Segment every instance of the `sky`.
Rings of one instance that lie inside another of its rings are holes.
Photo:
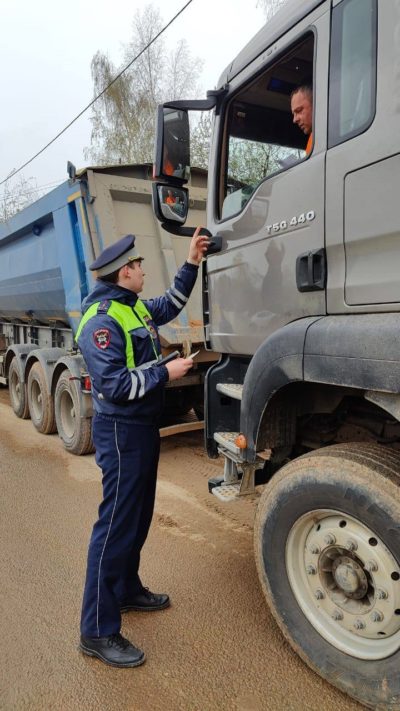
[[[149,4],[144,0],[88,0],[78,3],[66,4],[51,0],[0,0],[1,22],[0,65],[2,69],[0,127],[0,181],[34,155],[76,116],[94,98],[90,68],[91,58],[99,50],[107,54],[117,68],[121,68],[123,59],[123,47],[131,38],[134,13]],[[193,54],[204,61],[201,84],[205,92],[216,85],[222,71],[265,22],[263,12],[255,0],[194,0],[163,36],[169,48],[182,38],[186,39]],[[34,178],[40,188],[67,179],[66,166],[68,159],[80,168],[89,162],[84,157],[84,148],[90,145],[90,109],[54,144],[21,172],[25,178]],[[159,8],[165,24],[185,5],[186,0],[154,0],[152,4]]]

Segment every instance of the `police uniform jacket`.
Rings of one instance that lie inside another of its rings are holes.
[[[130,306],[134,309],[139,297],[136,294],[120,286],[100,281],[81,307],[84,314],[95,303],[99,303],[97,313],[86,322],[78,338],[78,344],[86,363],[92,382],[92,393],[95,412],[143,424],[147,422],[152,423],[159,417],[163,403],[163,386],[168,380],[168,369],[163,365],[154,364],[149,367],[140,367],[155,360],[161,349],[157,328],[175,318],[186,304],[196,280],[198,267],[185,262],[176,276],[173,283],[163,296],[143,301],[151,317],[147,319],[142,328],[136,328],[131,334],[135,365],[134,369],[128,369],[126,355],[126,342],[124,330],[114,318],[106,313],[113,301]]]

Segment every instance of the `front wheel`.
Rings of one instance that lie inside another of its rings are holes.
[[[367,706],[400,709],[400,491],[400,456],[398,452],[374,445],[353,444],[330,447],[302,457],[283,467],[263,493],[257,511],[255,530],[255,552],[258,571],[264,594],[278,623],[289,642],[309,666],[334,685]]]

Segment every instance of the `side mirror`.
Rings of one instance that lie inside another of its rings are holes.
[[[190,135],[188,111],[180,109],[165,108],[159,105],[157,119],[156,148],[153,178],[158,179],[163,179],[169,182],[181,185],[187,182],[190,177]]]
[[[175,223],[182,225],[186,222],[189,206],[188,190],[181,186],[174,186],[157,183],[153,183],[152,187],[153,203],[153,210],[157,218],[160,222]]]

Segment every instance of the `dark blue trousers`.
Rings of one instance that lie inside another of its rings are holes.
[[[130,598],[142,589],[139,573],[140,553],[147,536],[153,514],[160,443],[158,425],[142,425],[124,422],[107,416],[96,414],[93,419],[93,437],[96,450],[96,462],[102,471],[103,499],[99,508],[99,517],[94,526],[88,550],[87,572],[83,600],[81,623],[81,633],[88,637],[103,637],[119,632],[121,625],[120,605],[129,603]]]

